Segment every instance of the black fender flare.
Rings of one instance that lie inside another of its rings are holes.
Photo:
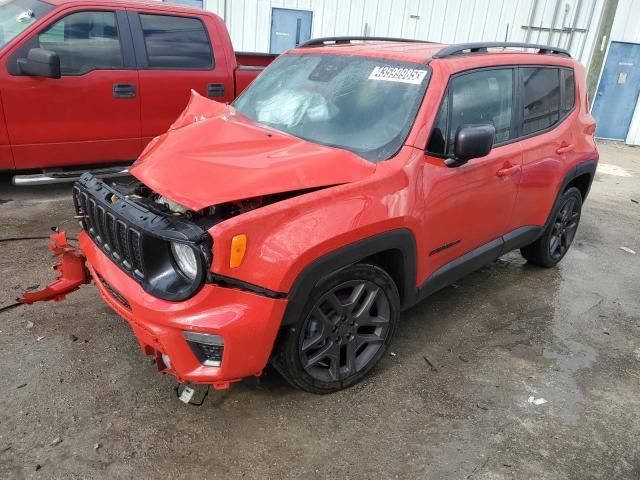
[[[598,159],[597,157],[595,158],[591,158],[580,163],[574,167],[566,174],[556,195],[556,198],[553,203],[544,226],[540,232],[541,236],[553,219],[554,212],[562,195],[571,181],[578,177],[587,173],[590,175],[590,179],[583,202],[585,201],[594,178],[597,167]]]
[[[346,245],[317,258],[303,269],[294,282],[287,296],[288,302],[283,319],[282,325],[289,325],[295,323],[299,318],[314,287],[323,279],[339,270],[346,268],[376,254],[390,250],[398,250],[401,254],[403,265],[403,287],[400,293],[403,300],[403,306],[413,304],[417,291],[416,285],[417,267],[417,250],[415,237],[412,231],[406,228],[401,228],[383,232]]]

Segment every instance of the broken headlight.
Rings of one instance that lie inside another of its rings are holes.
[[[198,272],[198,263],[196,255],[197,255],[193,248],[185,244],[175,242],[171,242],[170,247],[173,257],[180,271],[190,280],[196,279]]]
[[[143,240],[143,251],[145,270],[144,287],[149,293],[164,299],[174,301],[180,301],[189,298],[202,286],[206,279],[207,272],[211,262],[211,244],[207,241],[182,241],[146,236]]]

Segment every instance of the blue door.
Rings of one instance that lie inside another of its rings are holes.
[[[311,32],[312,12],[310,11],[276,8],[272,8],[272,15],[270,47],[270,52],[279,54],[298,45],[310,39]]]
[[[625,140],[626,138],[640,91],[640,44],[636,44],[617,42],[612,42],[609,51],[603,72],[596,95],[592,113],[597,122],[596,137],[603,138]]]

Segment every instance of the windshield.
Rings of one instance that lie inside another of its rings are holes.
[[[28,27],[54,8],[53,6],[44,2],[37,0],[12,0],[8,1],[0,1],[0,49]]]
[[[426,65],[343,55],[287,54],[280,57],[260,75],[233,104],[237,109],[257,122],[310,141],[349,150],[372,162],[376,162],[390,158],[400,149],[411,127],[428,83],[429,71]]]

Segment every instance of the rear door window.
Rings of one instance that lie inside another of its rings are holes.
[[[520,68],[523,88],[523,126],[522,135],[527,135],[550,128],[560,120],[560,72],[558,68],[527,67]]]
[[[200,70],[211,69],[214,65],[212,52],[209,39],[203,23],[198,18],[165,15],[139,14],[146,48],[149,68],[160,69],[193,70]]]

